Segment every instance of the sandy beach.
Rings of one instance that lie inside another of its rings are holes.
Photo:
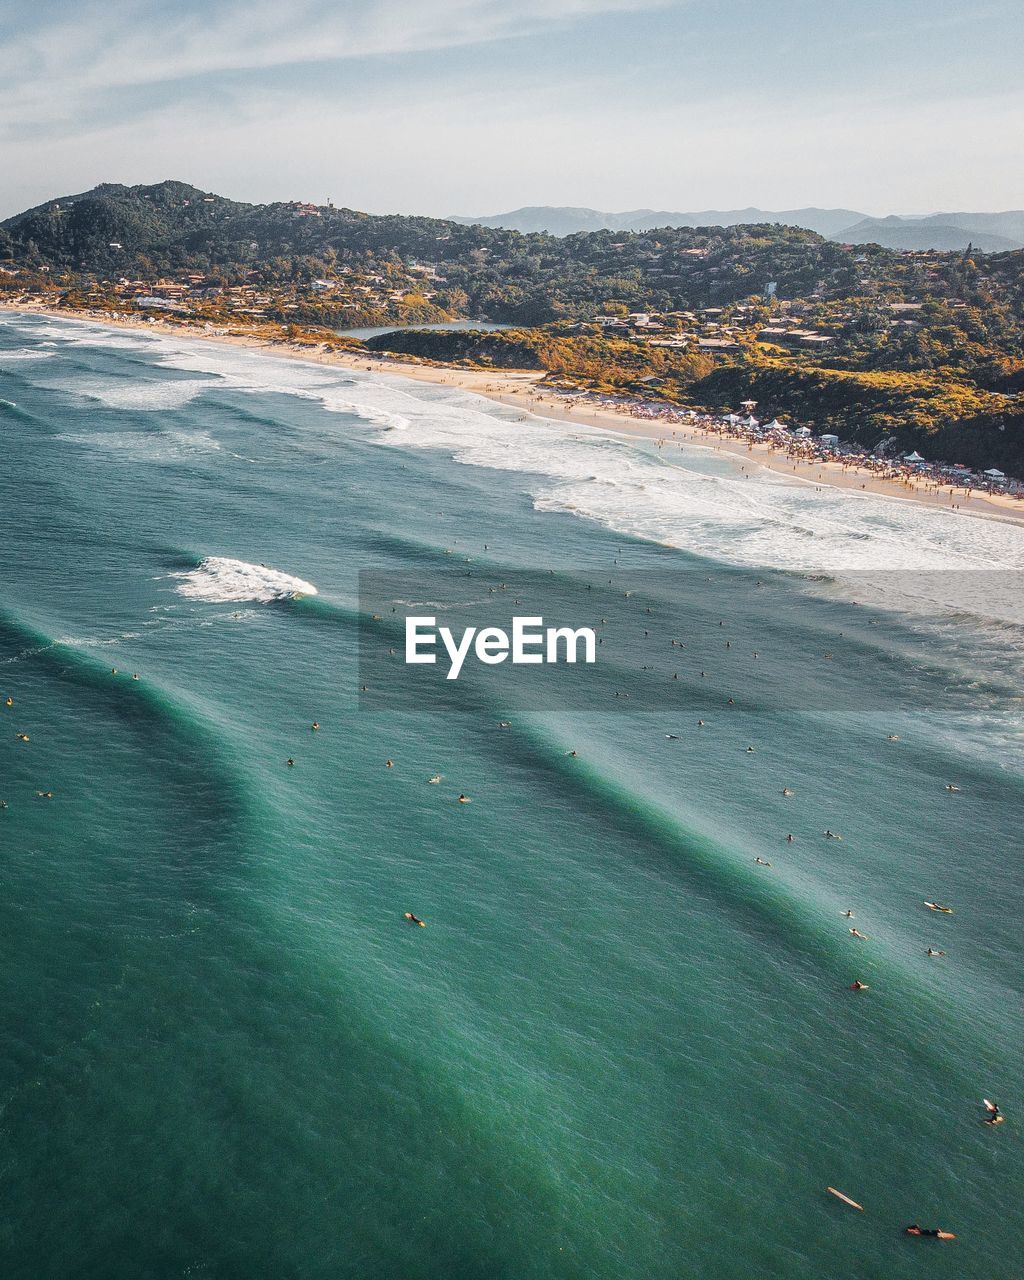
[[[215,342],[262,351],[277,357],[388,374],[451,387],[477,394],[534,415],[658,441],[662,448],[694,444],[747,459],[752,463],[811,485],[829,486],[927,505],[962,514],[1024,524],[1024,502],[1004,494],[971,493],[945,485],[938,487],[929,479],[888,479],[864,468],[829,460],[806,460],[790,456],[785,450],[767,443],[726,437],[699,424],[657,422],[629,413],[627,408],[575,402],[543,384],[543,372],[524,370],[479,370],[396,358],[321,349],[252,334],[203,329],[161,321],[137,321],[105,313],[77,312],[73,314],[54,308],[16,306],[0,303],[0,310],[28,312],[149,333]]]

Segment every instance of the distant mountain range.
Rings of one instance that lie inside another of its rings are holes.
[[[767,222],[798,226],[829,236],[867,216],[854,210],[809,208],[770,212],[752,207],[727,211],[713,210],[685,213],[644,209],[613,214],[583,207],[522,207],[509,213],[486,217],[454,217],[449,220],[461,223],[516,230],[525,233],[547,232],[559,236],[602,230],[621,231],[645,231],[660,227],[728,226]]]
[[[900,215],[877,218],[849,209],[825,209],[814,207],[776,211],[754,208],[684,212],[641,210],[613,213],[586,208],[541,206],[521,208],[504,214],[481,217],[454,217],[450,220],[463,224],[515,230],[525,233],[547,232],[559,236],[602,230],[619,231],[645,231],[659,227],[730,226],[761,223],[778,223],[806,228],[841,243],[865,244],[874,243],[893,249],[963,250],[969,244],[981,252],[996,252],[1024,248],[1024,211],[942,213],[924,216]]]

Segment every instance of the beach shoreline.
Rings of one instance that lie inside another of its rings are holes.
[[[58,308],[0,303],[0,311],[45,316],[66,321],[229,345],[301,362],[379,373],[445,386],[475,394],[533,416],[611,432],[625,438],[655,440],[661,449],[694,445],[746,460],[786,478],[818,487],[838,488],[861,494],[912,502],[951,513],[1017,524],[1024,523],[1024,502],[1008,495],[973,492],[969,497],[961,490],[911,478],[889,479],[864,468],[836,460],[802,459],[767,441],[750,441],[721,434],[700,423],[662,422],[631,414],[626,406],[578,404],[543,383],[543,371],[474,369],[364,353],[315,348],[259,335],[207,330],[156,320],[144,320],[88,311],[71,314]]]

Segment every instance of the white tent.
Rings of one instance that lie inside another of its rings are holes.
[[[743,425],[749,428],[755,428],[759,426],[759,422],[752,414],[744,420]]]
[[[794,435],[802,438],[806,438],[812,434],[809,428],[805,426],[799,426],[792,431]]]
[[[730,413],[726,417],[726,421],[732,424],[737,424],[741,422],[740,416],[735,414]]]
[[[785,429],[784,424],[780,422],[776,417],[771,422],[767,424],[766,430],[778,430]]]
[[[916,451],[912,453],[904,456],[903,460],[912,463],[921,463],[926,460]]]
[[[837,445],[839,442],[839,438],[836,434],[822,434],[820,438],[821,444],[832,445]]]
[[[994,479],[1000,479],[1005,478],[1005,473],[998,469],[994,468],[990,468],[984,472],[984,475]]]

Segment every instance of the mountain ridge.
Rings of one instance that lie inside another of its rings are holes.
[[[559,206],[526,206],[505,213],[478,217],[453,216],[448,220],[464,225],[473,225],[531,233],[543,232],[560,237],[599,230],[618,232],[653,230],[662,227],[697,227],[772,224],[798,226],[840,243],[875,244],[898,250],[963,250],[970,244],[980,252],[1000,252],[1024,247],[1024,211],[961,212],[875,217],[851,209],[810,207],[773,211],[750,206],[742,209],[677,212],[642,209],[616,213],[581,207]]]

